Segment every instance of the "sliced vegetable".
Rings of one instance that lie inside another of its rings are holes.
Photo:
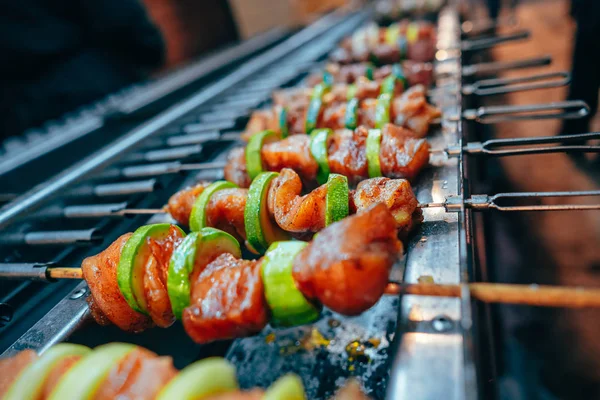
[[[395,76],[396,80],[402,82],[403,86],[404,91],[405,90],[409,87],[408,81],[404,73],[402,66],[399,64],[394,64],[392,67],[392,75]]]
[[[355,84],[351,84],[347,86],[347,100],[350,100],[356,96],[357,88]]]
[[[264,395],[263,400],[306,400],[306,395],[302,381],[296,374],[289,373],[280,378],[271,385]]]
[[[391,101],[392,97],[389,93],[385,93],[380,95],[377,100],[376,108],[375,113],[375,127],[381,129],[385,124],[390,123],[390,113]]]
[[[216,258],[222,254],[227,253],[231,254],[237,258],[241,258],[241,251],[238,241],[232,236],[226,232],[213,228],[205,227],[196,232],[191,233],[184,240],[175,250],[172,255],[167,276],[167,289],[172,308],[173,314],[177,319],[181,319],[183,310],[190,305],[191,284],[190,279],[192,273],[198,273]]]
[[[262,160],[261,150],[264,144],[270,142],[277,140],[277,135],[271,130],[266,130],[253,135],[250,139],[245,150],[246,166],[249,177],[252,180],[264,170]]]
[[[330,91],[331,86],[323,81],[314,87],[308,109],[307,114],[305,125],[306,134],[310,134],[316,127],[322,104],[323,95]]]
[[[136,348],[136,345],[121,343],[113,343],[99,346],[85,356],[63,375],[50,395],[48,400],[83,400],[91,399],[112,368],[117,365],[120,361]]]
[[[263,281],[265,297],[271,311],[271,324],[275,326],[295,326],[305,324],[314,321],[319,318],[320,310],[308,301],[297,288],[292,275],[293,260],[307,244],[306,242],[296,241],[275,242],[270,246],[263,259],[261,267],[261,273]]]
[[[378,177],[382,176],[380,162],[381,133],[381,129],[369,129],[366,144],[366,148],[368,168],[369,177],[371,178]]]
[[[287,107],[283,107],[280,109],[279,116],[279,120],[280,138],[284,138],[288,137],[289,133],[288,123],[287,118],[288,120],[288,111]]]
[[[198,231],[207,226],[207,219],[206,208],[213,194],[221,190],[231,188],[237,188],[238,186],[231,182],[225,181],[216,181],[205,188],[195,201],[190,214],[189,226],[192,231]]]
[[[83,356],[89,353],[91,349],[82,345],[64,343],[60,343],[52,347],[48,350],[37,360],[25,368],[19,375],[15,382],[13,382],[8,391],[3,398],[5,400],[34,400],[40,398],[43,385],[55,366],[62,360],[68,357],[75,356]]]
[[[370,80],[374,80],[374,68],[373,64],[367,62],[365,72],[365,77]]]
[[[326,182],[330,172],[328,161],[328,146],[327,148],[328,139],[333,130],[329,129],[319,129],[314,131],[311,135],[310,150],[313,157],[319,166],[317,173],[317,180],[320,185]]]
[[[274,172],[263,172],[254,179],[248,191],[248,195],[244,212],[244,218],[247,240],[250,245],[257,253],[262,254],[267,250],[270,244],[277,241],[289,239],[289,234],[281,229],[276,223],[272,221],[268,210],[267,201],[268,192],[271,182],[278,174]]]
[[[181,370],[179,374],[166,385],[157,396],[157,400],[198,400],[212,395],[234,391],[238,389],[238,385],[234,366],[225,359],[217,357],[210,357],[194,363]]]
[[[171,226],[176,227],[184,237],[185,235],[178,226],[166,223],[143,226],[137,229],[129,238],[123,247],[117,270],[117,281],[119,288],[125,299],[131,308],[138,312],[147,314],[147,304],[143,288],[144,268],[151,254],[148,239],[151,238],[157,240],[163,239],[169,234]]]
[[[418,41],[419,37],[419,25],[418,23],[410,22],[407,28],[406,34],[407,42],[412,43]]]
[[[345,127],[349,129],[356,129],[357,125],[358,115],[359,101],[357,98],[353,98],[348,101],[346,106],[345,119]]]
[[[391,75],[382,80],[380,93],[382,94],[386,94],[393,95],[395,90],[396,80],[395,76]]]
[[[392,23],[385,31],[385,41],[387,45],[393,46],[396,44],[400,35],[400,29],[398,24],[396,23]]]
[[[326,213],[325,224],[327,226],[344,218],[349,215],[349,186],[347,177],[339,174],[330,174],[327,183],[326,206]]]

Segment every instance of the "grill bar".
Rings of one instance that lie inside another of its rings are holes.
[[[23,233],[8,233],[0,235],[0,244],[10,246],[21,246],[25,245],[32,246],[62,246],[74,244],[76,245],[83,244],[88,245],[101,242],[103,238],[95,228],[94,229],[55,231],[38,231]]]

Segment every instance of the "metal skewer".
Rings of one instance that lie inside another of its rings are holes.
[[[533,285],[488,283],[454,284],[443,284],[423,283],[413,284],[401,283],[390,281],[385,289],[385,295],[412,295],[446,297],[461,297],[463,288],[467,288],[473,298],[489,303],[520,304],[536,306],[580,308],[600,307],[600,289],[593,289],[578,287],[544,286]],[[82,268],[74,267],[65,267],[50,263],[41,263],[37,264],[0,264],[0,278],[11,279],[33,279],[51,281],[59,279],[83,279]]]

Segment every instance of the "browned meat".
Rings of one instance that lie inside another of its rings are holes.
[[[283,140],[266,144],[262,148],[261,153],[264,165],[268,171],[279,171],[284,168],[289,168],[295,171],[307,182],[311,182],[315,180],[318,169],[318,165],[310,151],[310,143],[309,136],[305,135],[296,135]]]
[[[192,284],[191,305],[183,311],[183,325],[189,336],[197,343],[205,343],[217,340],[223,340],[246,336],[261,331],[268,322],[268,309],[264,295],[263,285],[260,274],[260,262],[252,260],[239,260],[229,254],[223,254],[209,264]]]
[[[382,295],[388,282],[390,270],[403,247],[396,237],[396,220],[384,204],[378,204],[370,209],[328,226],[294,259],[293,276],[298,287],[307,298],[314,299],[333,310],[345,315],[357,315],[374,305]]]
[[[411,129],[416,137],[424,137],[427,133],[432,122],[441,116],[441,111],[427,102],[425,86],[415,85],[403,93],[394,97],[390,109],[390,122],[399,126]],[[347,102],[337,100],[335,92],[324,96],[323,103],[317,121],[317,128],[329,128],[335,130],[344,129]],[[376,125],[376,111],[378,90],[373,90],[374,86],[378,88],[378,83],[362,79],[364,92],[364,96],[357,113],[357,123],[373,129]],[[305,124],[309,101],[300,101],[296,99],[292,107],[288,108],[287,119],[289,134],[305,134]],[[265,124],[261,125],[254,123],[247,125],[243,138],[247,141],[253,135],[267,128]],[[279,114],[272,109],[258,111],[263,119],[267,114],[274,120],[279,121]],[[399,85],[397,90],[401,91],[401,86]],[[285,97],[280,94],[281,98]],[[275,131],[279,130],[278,126]]]
[[[269,190],[268,201],[269,211],[279,226],[284,230],[290,232],[317,232],[325,227],[325,214],[327,186],[322,185],[304,196],[301,195],[302,191],[302,183],[300,178],[297,173],[290,169],[284,168],[280,173],[272,182]]]
[[[201,182],[193,186],[188,187],[179,191],[172,196],[171,196],[165,209],[171,216],[174,219],[179,223],[187,226],[189,222],[190,213],[194,203],[197,198],[204,190],[209,183]]]
[[[429,159],[429,146],[426,140],[413,138],[412,131],[389,124],[383,128],[380,155],[382,174],[387,177],[413,179],[423,167],[427,166]],[[366,139],[368,132],[366,128],[362,126],[353,131],[339,130],[331,135],[328,144],[328,159],[331,172],[346,176],[353,185],[368,178],[368,171],[366,155]],[[297,172],[305,185],[315,181],[318,165],[312,156],[309,147],[311,138],[307,135],[295,135],[277,142],[265,144],[262,150],[263,163],[267,170],[274,171],[280,171],[284,168],[290,168]],[[245,159],[243,149],[235,149],[230,155],[228,164],[225,169],[225,178],[242,187],[248,187],[251,182],[246,172]]]
[[[160,327],[169,327],[175,320],[172,310],[166,286],[168,269],[172,253],[183,239],[184,235],[181,231],[173,226],[170,227],[169,234],[162,240],[148,239],[151,252],[146,264],[144,274],[144,292],[147,304],[149,314],[156,325]]]
[[[395,218],[397,228],[401,233],[405,234],[411,231],[416,225],[422,221],[422,211],[418,206],[418,202],[408,181],[403,179],[392,179],[381,177],[362,181],[357,187],[352,196],[356,212],[360,213],[378,203],[384,203]]]
[[[101,324],[105,325],[108,320],[123,330],[130,332],[139,332],[151,326],[153,322],[150,318],[131,309],[121,293],[117,281],[117,270],[122,248],[132,233],[128,233],[120,237],[105,250],[97,255],[86,258],[82,264],[83,276],[90,288],[91,294],[88,299],[94,318]]]
[[[403,128],[388,124],[383,128],[380,149],[380,161],[381,171],[384,176],[392,178],[401,178],[413,180],[424,167],[429,164],[430,147],[428,143],[425,139],[418,139],[411,137],[411,132]]]
[[[177,373],[170,357],[159,357],[154,353],[140,347],[133,350],[111,369],[108,375],[100,385],[92,400],[135,399],[154,399],[159,392]]]
[[[236,184],[241,187],[246,188],[250,186],[251,182],[246,169],[245,152],[244,148],[236,148],[230,151],[228,156],[227,163],[224,169],[224,175],[225,179]]]
[[[20,352],[10,358],[0,359],[0,399],[4,396],[12,384],[23,370],[31,363],[38,359],[38,357],[35,351],[28,349]]]
[[[229,233],[237,239],[241,244],[246,240],[244,214],[248,192],[247,189],[232,188],[218,191],[212,195],[206,209],[207,213],[207,220],[208,226],[214,227],[220,229]]]
[[[362,126],[353,131],[349,130],[343,130],[337,131],[334,135],[330,135],[330,139],[328,143],[328,161],[331,173],[336,173],[348,177],[349,183],[353,185],[364,179],[368,178],[368,167],[366,155],[366,141],[368,133],[367,129]]]

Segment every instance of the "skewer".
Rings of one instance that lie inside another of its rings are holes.
[[[569,287],[542,285],[509,284],[487,283],[474,283],[462,285],[458,284],[441,284],[425,283],[411,284],[390,281],[385,290],[385,295],[412,295],[460,298],[462,289],[465,285],[469,290],[472,298],[488,303],[521,304],[534,306],[555,307],[582,308],[600,307],[600,289],[594,289],[578,287]],[[46,280],[69,279],[84,279],[81,268],[57,266],[42,263],[38,264],[0,264],[0,278],[19,279],[45,276]],[[27,274],[27,270],[33,271]],[[16,273],[16,269],[21,273]]]

